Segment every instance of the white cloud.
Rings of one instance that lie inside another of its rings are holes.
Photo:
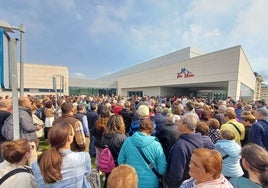
[[[71,73],[70,76],[72,78],[86,79],[88,79],[88,78],[85,74],[81,73]]]

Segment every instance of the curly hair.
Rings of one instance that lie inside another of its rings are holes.
[[[104,131],[104,134],[113,134],[118,133],[125,134],[125,125],[123,119],[121,115],[112,115],[109,119],[107,123],[107,125]]]

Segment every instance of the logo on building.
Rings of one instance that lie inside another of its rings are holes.
[[[189,71],[185,68],[181,68],[181,72],[179,72],[177,73],[177,77],[178,79],[183,77],[186,78],[192,77],[195,75],[193,73]]]

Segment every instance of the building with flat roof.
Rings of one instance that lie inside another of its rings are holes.
[[[50,94],[69,95],[69,76],[68,67],[64,66],[45,65],[37,64],[24,64],[24,94],[27,95],[46,95]],[[1,96],[10,95],[11,97],[11,87],[9,88],[0,88],[1,92],[0,93]],[[18,76],[18,80],[20,77],[19,64],[17,65],[18,69]],[[20,88],[19,81],[18,83],[18,88]],[[53,82],[53,77],[55,77],[54,81],[54,85]]]
[[[79,79],[69,78],[68,66],[58,66],[34,64],[25,64],[24,69],[24,82],[25,94],[36,95],[58,94],[61,95],[95,95],[104,94],[126,96],[131,96],[135,95],[140,96],[179,96],[204,97],[211,100],[218,99],[225,99],[230,96],[234,99],[253,100],[260,98],[260,91],[262,80],[260,76],[255,75],[241,46],[237,46],[209,53],[205,53],[192,47],[188,47],[171,53],[122,70],[95,80]],[[11,90],[2,88],[1,95],[11,94]],[[53,84],[52,77],[56,78]],[[19,69],[18,71],[18,79],[19,77]]]
[[[253,71],[241,46],[233,47],[210,53],[205,53],[191,47],[188,47],[160,57],[151,60],[128,68],[106,76],[94,81],[84,81],[83,88],[96,88],[115,89],[117,95],[128,96],[136,95],[141,96],[147,95],[152,96],[176,96],[205,97],[211,99],[225,99],[229,96],[237,100],[239,99],[250,100],[254,99],[254,92],[256,84],[256,78]],[[74,87],[79,87],[81,80],[75,79],[70,79],[70,92]]]

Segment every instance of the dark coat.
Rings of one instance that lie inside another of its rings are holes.
[[[183,181],[190,178],[189,173],[189,164],[192,153],[194,149],[198,148],[203,147],[203,142],[200,133],[191,133],[189,134],[181,134],[179,138],[176,143],[175,143],[171,149],[168,160],[168,167],[167,172],[165,176],[165,179],[167,183],[169,188],[172,188],[179,187]]]
[[[104,148],[106,144],[109,148],[112,154],[115,161],[116,166],[118,165],[117,160],[120,150],[126,138],[127,138],[125,134],[116,133],[114,134],[103,134],[101,144]]]
[[[179,136],[178,127],[178,125],[176,124],[165,124],[159,132],[157,132],[155,136],[157,137],[163,148],[166,158],[167,160],[170,150],[172,147],[176,142]]]

